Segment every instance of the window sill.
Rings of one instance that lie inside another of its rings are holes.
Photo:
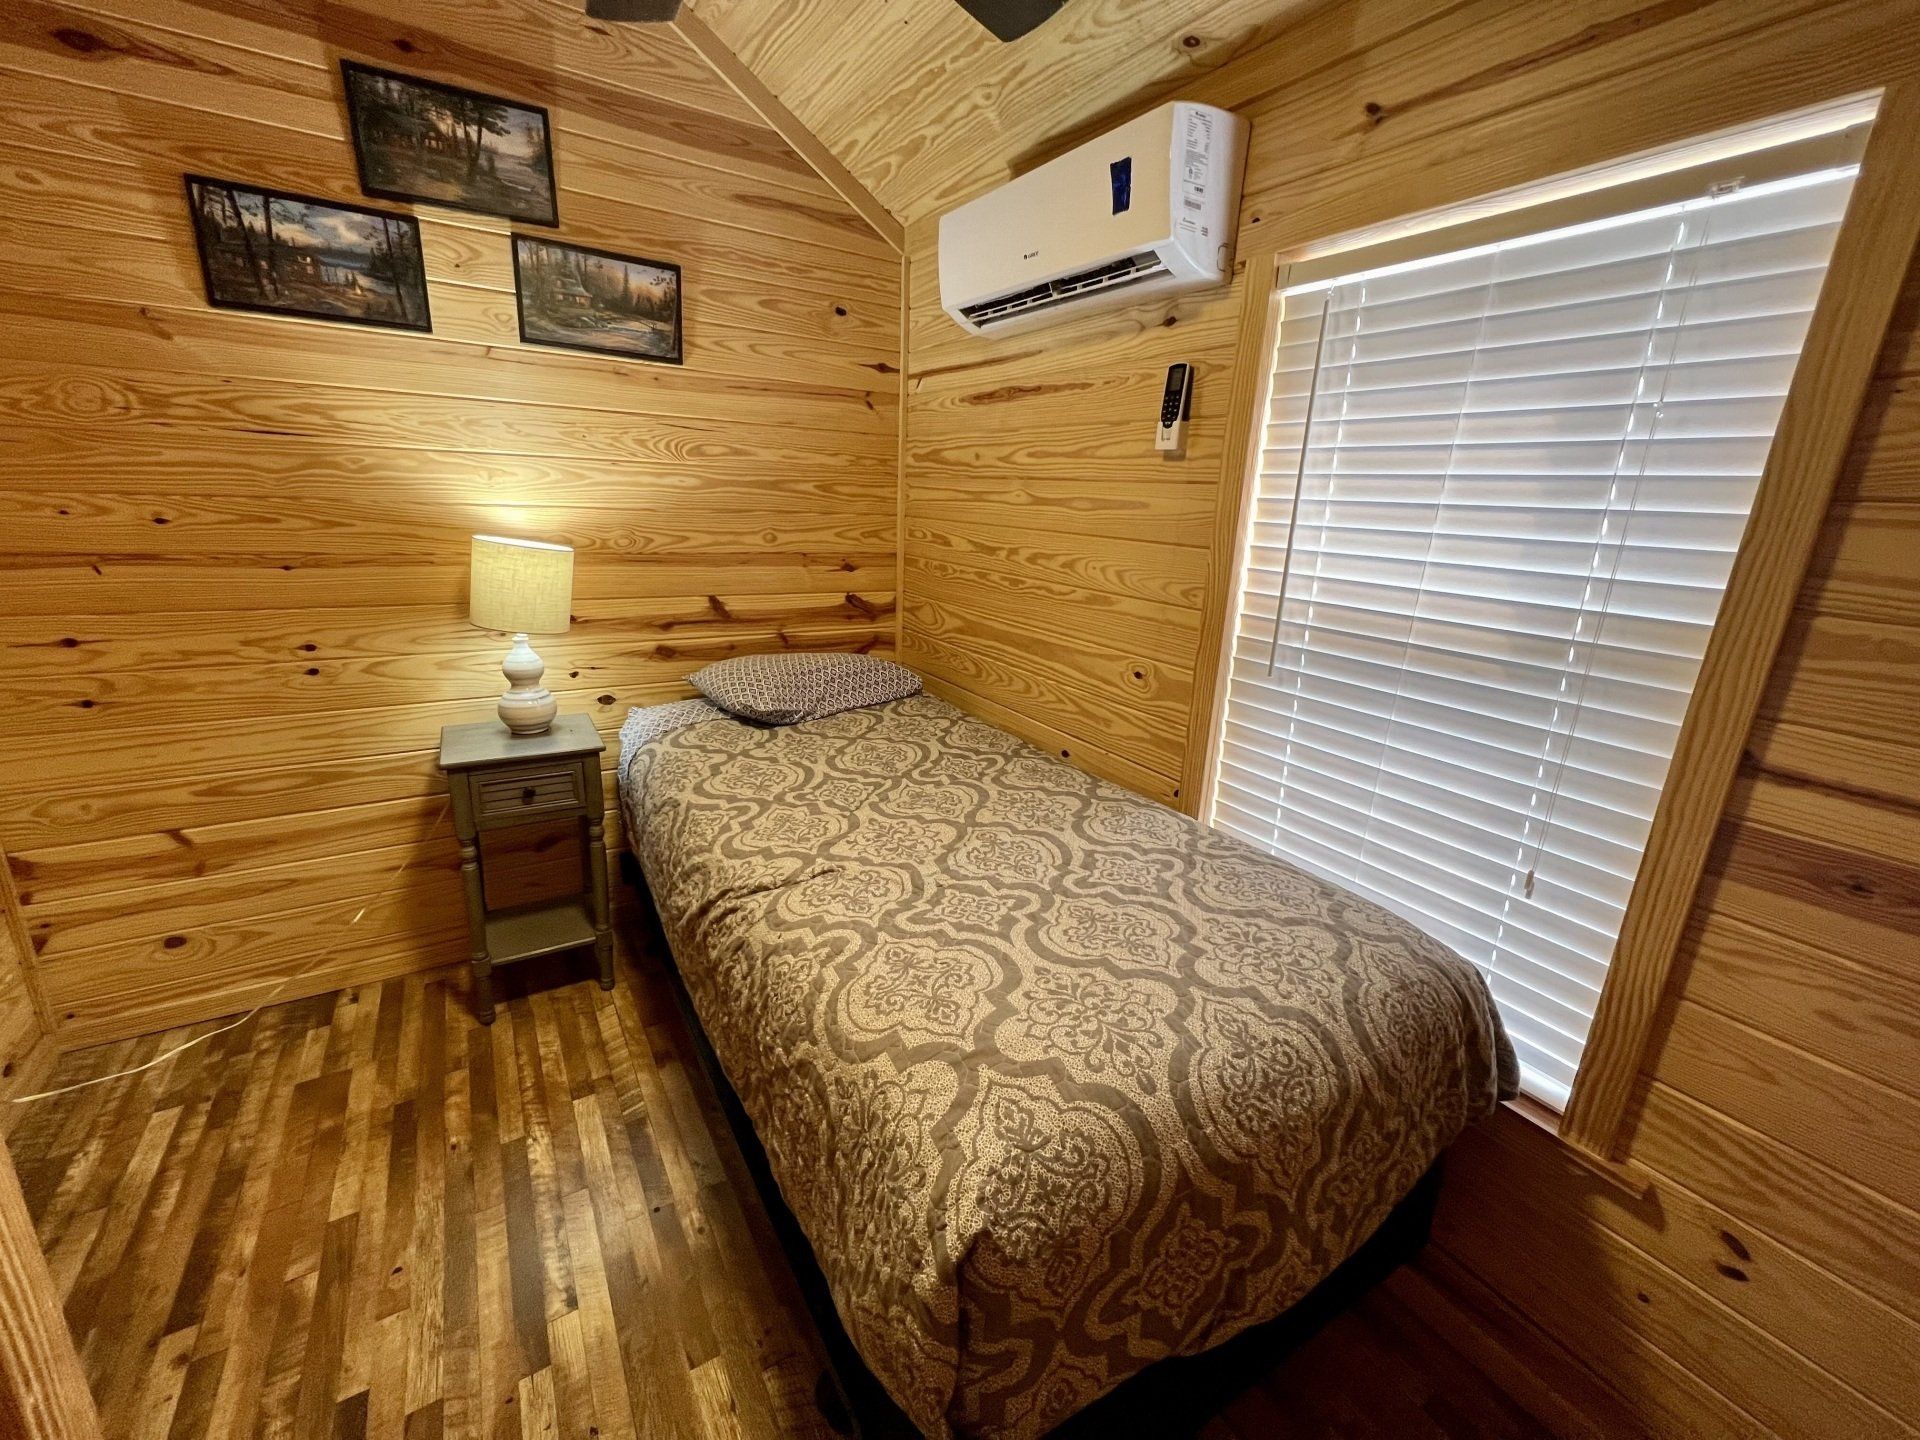
[[[1645,1200],[1653,1188],[1652,1178],[1645,1169],[1629,1159],[1615,1159],[1595,1153],[1567,1139],[1560,1132],[1561,1114],[1538,1101],[1525,1095],[1502,1102],[1502,1108],[1551,1137],[1559,1151],[1592,1175],[1596,1176],[1617,1191],[1636,1201]]]

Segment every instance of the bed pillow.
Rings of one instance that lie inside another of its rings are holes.
[[[922,688],[921,680],[915,672],[884,658],[860,654],[832,654],[816,657],[824,662],[820,672],[821,688],[808,718],[819,718],[845,710],[878,705],[918,694]]]
[[[921,682],[912,671],[879,657],[841,653],[784,652],[731,658],[709,665],[689,676],[689,682],[712,703],[738,717],[781,726],[833,714],[847,709],[880,704],[920,692]]]

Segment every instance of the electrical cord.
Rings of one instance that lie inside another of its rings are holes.
[[[16,1105],[59,1096],[140,1073],[158,1067],[190,1049],[246,1024],[263,1010],[292,982],[314,971],[337,950],[347,932],[388,896],[417,858],[419,846],[394,871],[375,895],[364,902],[330,942],[309,964],[283,977],[249,1010],[237,1018],[205,1034],[186,1041],[141,1064],[72,1084],[13,1098],[11,1102]],[[443,802],[422,843],[437,834],[448,812],[450,801]]]

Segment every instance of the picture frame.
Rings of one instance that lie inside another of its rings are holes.
[[[340,63],[350,132],[362,191],[372,197],[424,203],[531,224],[559,225],[550,116],[545,107],[343,59]]]
[[[184,183],[207,302],[217,308],[318,319],[431,334],[432,320],[418,221],[410,215],[247,183],[187,173]]]
[[[521,342],[654,363],[683,364],[681,268],[677,263],[632,256],[518,232],[511,237],[517,311]]]

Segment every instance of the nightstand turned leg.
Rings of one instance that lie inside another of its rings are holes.
[[[491,1025],[495,1018],[495,1009],[492,996],[492,966],[490,960],[483,953],[473,960],[474,998],[477,1020],[484,1025]]]
[[[588,851],[591,870],[591,886],[595,933],[595,949],[601,989],[608,990],[614,989],[613,946],[609,914],[608,871],[604,839],[604,818],[597,811],[588,822]]]
[[[473,977],[473,998],[477,1020],[483,1024],[491,1024],[495,1017],[492,993],[492,967],[486,943],[485,911],[477,839],[462,836],[459,840],[461,870],[470,934],[470,955]]]

